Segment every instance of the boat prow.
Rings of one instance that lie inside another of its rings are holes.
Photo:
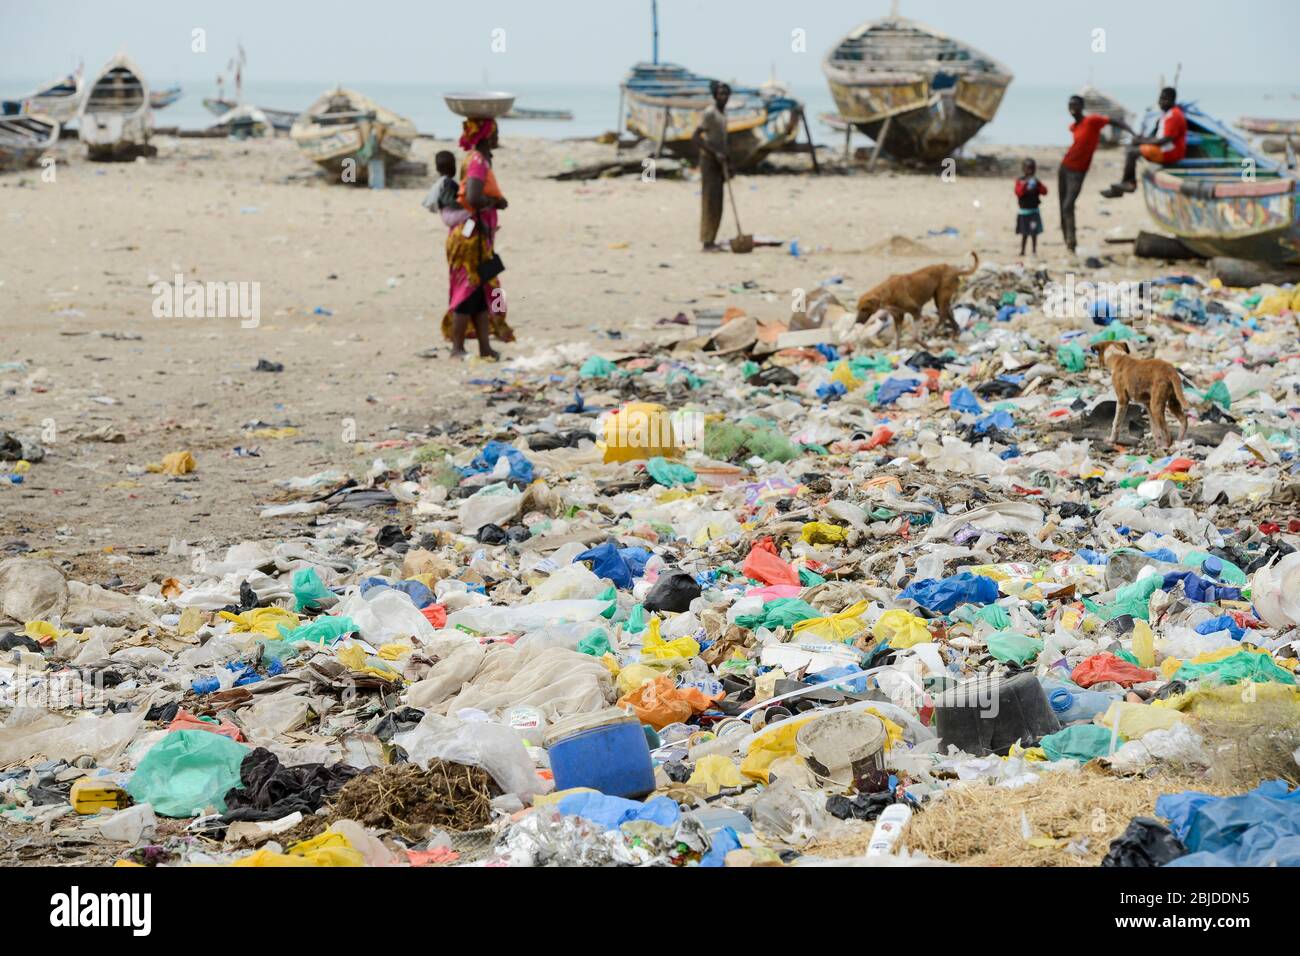
[[[153,123],[148,86],[136,64],[126,54],[119,54],[110,60],[89,85],[79,116],[79,136],[87,145],[90,159],[125,159],[151,152],[148,142]]]

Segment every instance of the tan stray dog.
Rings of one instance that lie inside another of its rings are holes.
[[[1142,402],[1147,408],[1153,434],[1163,450],[1170,446],[1169,430],[1165,418],[1166,408],[1172,408],[1181,425],[1178,441],[1185,439],[1188,426],[1188,405],[1177,369],[1169,362],[1159,359],[1138,359],[1130,356],[1127,343],[1114,341],[1105,341],[1094,346],[1109,373],[1116,396],[1116,409],[1109,440],[1113,444],[1117,444],[1119,431],[1126,418],[1129,401]]]
[[[962,278],[973,273],[979,266],[978,254],[972,251],[973,264],[968,270],[959,270],[954,266],[943,264],[932,265],[907,274],[893,275],[860,297],[857,307],[857,320],[860,324],[881,311],[889,313],[893,320],[897,349],[902,347],[902,327],[905,316],[912,315],[919,326],[923,306],[933,299],[939,314],[939,321],[954,335],[960,332],[952,313],[952,302],[956,295]]]

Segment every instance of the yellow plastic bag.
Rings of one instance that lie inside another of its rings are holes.
[[[801,532],[801,539],[806,543],[817,545],[822,544],[836,545],[844,543],[847,539],[848,535],[847,529],[824,522],[814,521],[803,524]]]
[[[605,418],[603,430],[604,446],[604,462],[622,462],[660,457],[670,458],[679,456],[683,451],[670,415],[664,405],[632,402],[623,406]]]
[[[686,783],[695,786],[702,786],[710,796],[717,795],[722,788],[740,787],[745,784],[745,780],[736,764],[728,757],[716,754],[703,757],[696,762],[694,771]]]
[[[803,726],[815,718],[814,714],[803,717],[784,720],[767,728],[752,740],[748,752],[744,757],[740,765],[740,772],[745,776],[763,783],[768,783],[768,772],[772,763],[779,758],[796,754],[795,740],[798,730]]]
[[[290,847],[287,853],[276,853],[267,849],[261,849],[233,863],[233,867],[357,867],[364,866],[364,859],[343,834],[327,830],[318,836]]]
[[[58,640],[72,632],[68,630],[61,629],[46,621],[33,620],[25,623],[24,635],[39,642],[49,642]]]
[[[282,625],[288,630],[296,629],[299,625],[299,615],[286,609],[274,607],[252,609],[238,614],[226,611],[219,612],[221,617],[232,622],[235,626],[231,629],[237,633],[256,633],[277,640],[281,639],[277,625]]]
[[[653,681],[665,673],[664,669],[644,664],[631,664],[624,667],[618,672],[616,680],[616,687],[620,696],[624,696],[636,690],[646,683]]]
[[[643,644],[642,657],[657,660],[668,660],[677,659],[688,660],[700,654],[700,645],[692,637],[681,637],[667,643],[660,635],[661,623],[657,615],[650,618]]]
[[[151,473],[162,473],[173,476],[178,476],[190,473],[196,470],[197,464],[191,453],[186,450],[171,453],[165,456],[161,462],[153,463],[146,466],[146,470]]]
[[[400,674],[388,666],[377,657],[369,656],[360,644],[353,642],[337,650],[337,659],[355,673],[362,673],[371,675],[383,680],[392,682],[401,680]]]
[[[893,609],[883,613],[872,627],[872,634],[875,638],[887,641],[891,648],[904,649],[918,644],[932,642],[932,636],[924,620],[903,609]]]
[[[867,626],[861,617],[868,605],[866,601],[860,601],[834,615],[806,619],[795,623],[792,630],[792,637],[796,640],[811,638],[831,642],[849,643]]]
[[[1118,722],[1119,736],[1125,740],[1137,739],[1154,730],[1167,730],[1183,720],[1183,715],[1177,711],[1167,708],[1155,708],[1146,704],[1140,704],[1123,701],[1115,701],[1104,714],[1095,719],[1096,724],[1113,730]]]
[[[847,362],[841,361],[831,376],[831,381],[844,385],[847,391],[852,391],[863,386],[864,382],[860,380],[853,374],[852,370]]]

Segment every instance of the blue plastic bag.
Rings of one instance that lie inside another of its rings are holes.
[[[920,380],[913,378],[900,378],[890,377],[880,384],[876,397],[876,403],[883,406],[891,404],[904,395],[911,392],[920,385]]]
[[[461,473],[463,477],[492,472],[495,468],[500,457],[504,456],[510,464],[509,477],[526,484],[533,480],[534,470],[532,463],[517,449],[503,442],[490,440],[467,468],[463,469]]]
[[[605,543],[576,555],[574,561],[590,561],[593,572],[597,577],[610,580],[617,588],[626,589],[632,586],[634,575],[632,567],[613,540]],[[644,561],[640,566],[644,569]]]
[[[363,580],[360,584],[360,590],[363,595],[376,588],[388,588],[406,593],[418,609],[422,609],[434,603],[436,599],[433,593],[421,581],[409,580],[391,581],[381,577],[371,577]]]
[[[922,607],[933,612],[948,613],[960,604],[990,604],[995,602],[999,595],[997,582],[992,579],[967,572],[963,572],[952,577],[941,579],[924,579],[914,582],[899,594],[899,598],[914,600]]]
[[[680,820],[681,812],[677,802],[665,796],[654,797],[644,803],[619,797],[593,792],[580,792],[565,797],[556,805],[560,814],[580,816],[609,829],[616,829],[623,823],[638,820],[646,820],[667,827],[675,824]]]
[[[970,388],[964,386],[952,392],[949,403],[949,407],[959,412],[974,414],[982,413],[982,407],[974,393]]]

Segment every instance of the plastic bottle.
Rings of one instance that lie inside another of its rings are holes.
[[[1116,698],[1101,692],[1088,690],[1049,678],[1039,678],[1054,713],[1062,725],[1084,720],[1090,720],[1096,715],[1106,711]]]
[[[895,803],[885,808],[878,819],[867,850],[867,857],[887,856],[891,854],[905,826],[911,819],[912,809],[904,803]]]

